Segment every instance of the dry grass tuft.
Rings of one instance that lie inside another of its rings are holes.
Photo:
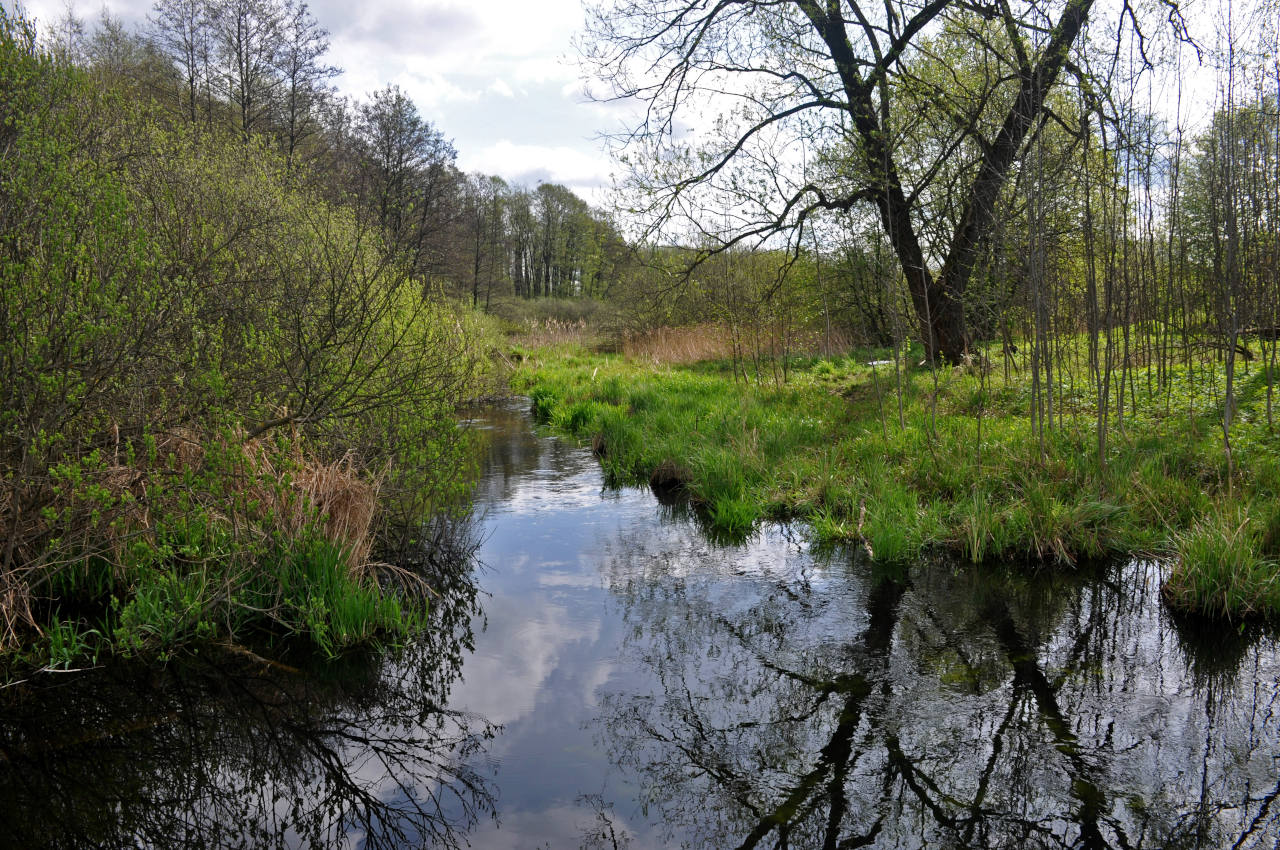
[[[31,607],[32,597],[29,584],[24,580],[25,576],[21,570],[2,570],[0,574],[0,651],[7,651],[20,645],[20,632],[35,625],[35,620]]]
[[[349,452],[337,461],[327,463],[302,453],[295,438],[289,442],[294,448],[288,456],[279,456],[262,440],[251,440],[243,446],[249,474],[258,499],[285,529],[295,537],[317,522],[324,537],[345,553],[349,564],[356,568],[367,563],[373,547],[372,528],[377,509],[383,475],[371,475],[361,468],[355,453]]]
[[[661,328],[625,335],[622,344],[622,352],[627,359],[648,361],[656,365],[682,364],[733,357],[733,344],[729,332],[720,325],[707,324],[691,327]]]
[[[178,428],[160,435],[156,444],[159,456],[164,457],[170,468],[178,470],[198,468],[204,462],[206,438],[194,429],[188,428]]]
[[[293,481],[293,492],[297,499],[291,515],[300,532],[302,523],[312,515],[320,517],[324,536],[345,552],[349,564],[356,568],[367,563],[373,546],[372,527],[377,509],[381,477],[367,477],[359,467],[352,452],[330,465],[313,461],[303,464]]]
[[[735,355],[734,337],[728,328],[719,324],[704,324],[690,327],[666,327],[628,334],[622,340],[622,352],[628,359],[645,361],[657,366],[686,364],[710,360],[729,359]],[[794,355],[828,355],[849,351],[853,342],[844,331],[833,327],[829,333],[819,330],[791,330],[789,334],[763,329],[757,334],[744,332],[739,335],[738,354],[745,359],[754,356],[771,357],[788,353]]]
[[[684,487],[692,480],[692,474],[688,468],[669,459],[665,459],[655,467],[650,476],[650,485],[656,489],[672,490]]]

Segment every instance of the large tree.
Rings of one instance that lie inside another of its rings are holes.
[[[1048,95],[1062,77],[1095,0],[893,0],[867,5],[855,0],[608,0],[591,15],[584,54],[616,98],[644,102],[643,118],[624,135],[635,210],[653,215],[653,224],[679,215],[694,222],[721,247],[787,232],[797,235],[816,212],[869,210],[894,250],[911,295],[928,356],[960,361],[970,343],[964,308],[964,292],[994,224],[999,196],[1029,140],[1052,115]],[[709,110],[718,116],[710,127],[704,118]]]
[[[457,194],[460,177],[454,165],[457,151],[438,129],[422,117],[414,103],[398,86],[390,85],[374,93],[369,101],[359,106],[355,130],[361,161],[361,193],[365,208],[374,215],[391,250],[401,255],[414,272],[425,277],[440,271],[443,267],[459,205]]]

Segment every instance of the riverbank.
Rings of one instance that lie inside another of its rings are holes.
[[[592,441],[609,478],[620,483],[651,483],[657,490],[683,490],[715,532],[732,538],[746,535],[763,518],[803,518],[819,539],[856,541],[876,560],[901,561],[941,547],[975,563],[999,560],[1070,565],[1080,560],[1142,553],[1171,560],[1164,595],[1177,609],[1230,618],[1280,615],[1280,450],[1262,411],[1265,382],[1257,367],[1240,375],[1230,466],[1221,446],[1221,378],[1202,368],[1194,384],[1175,374],[1158,391],[1147,375],[1130,376],[1133,403],[1109,427],[1100,453],[1096,412],[1086,388],[1057,387],[1057,409],[1037,427],[1028,417],[1034,387],[1020,370],[895,367],[890,351],[867,349],[836,358],[792,358],[784,382],[778,369],[746,377],[729,360],[663,364],[589,352],[571,345],[537,351],[513,377],[513,387],[530,395],[536,417],[559,432]]]
[[[60,476],[51,501],[60,507],[45,518],[46,529],[62,529],[65,536],[44,544],[47,551],[78,553],[66,562],[30,559],[31,567],[7,571],[3,613],[13,636],[0,655],[0,670],[8,680],[39,670],[61,671],[96,666],[115,656],[164,660],[209,644],[275,654],[293,646],[331,658],[354,646],[400,644],[427,627],[430,604],[436,591],[421,564],[452,558],[459,547],[478,450],[476,435],[454,424],[434,442],[436,468],[421,474],[385,465],[377,472],[351,454],[329,463],[297,432],[249,442],[235,435],[169,435],[150,441],[148,451],[96,459]],[[440,470],[453,472],[446,487]]]
[[[402,239],[333,179],[321,158],[284,153],[273,137],[221,120],[184,120],[161,105],[163,90],[49,51],[32,20],[0,11],[0,311],[0,682],[40,670],[92,666],[111,654],[165,658],[198,642],[273,644],[295,640],[330,656],[360,642],[400,640],[423,626],[429,592],[413,564],[423,561],[431,521],[468,500],[476,452],[456,415],[469,399],[489,392],[496,325],[417,264]]]

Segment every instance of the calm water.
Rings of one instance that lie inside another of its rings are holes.
[[[0,846],[312,846],[532,848],[769,847],[1277,847],[1280,836],[1280,648],[1272,634],[1174,621],[1158,604],[1159,567],[1141,562],[1069,575],[968,569],[937,561],[895,571],[866,565],[856,551],[815,552],[800,530],[775,525],[741,546],[712,542],[681,506],[662,506],[649,491],[607,489],[590,451],[532,434],[522,405],[510,405],[476,421],[493,436],[470,533],[480,567],[459,572],[446,557],[435,565],[437,630],[404,652],[327,663],[274,663],[245,653],[210,653],[160,671],[118,667],[0,691]]]

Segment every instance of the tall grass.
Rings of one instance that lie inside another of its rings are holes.
[[[1242,505],[1215,510],[1196,520],[1192,526],[1173,535],[1173,561],[1163,589],[1166,598],[1177,607],[1230,618],[1242,616],[1280,612],[1280,564],[1262,554],[1263,534],[1255,517]]]
[[[1061,423],[1039,435],[1027,424],[1031,389],[1017,371],[981,373],[979,368],[902,369],[869,364],[890,359],[890,352],[871,349],[836,358],[793,358],[790,383],[748,382],[724,359],[686,363],[560,349],[540,352],[537,366],[515,375],[515,386],[530,393],[540,421],[592,443],[612,480],[683,489],[712,528],[741,537],[763,517],[808,519],[816,538],[853,540],[881,561],[901,561],[941,547],[973,562],[1008,560],[1063,565],[1125,553],[1179,552],[1166,596],[1175,605],[1220,616],[1280,611],[1274,587],[1280,541],[1280,452],[1261,415],[1243,406],[1236,425],[1234,478],[1229,478],[1213,428],[1218,411],[1204,406],[1190,423],[1181,399],[1128,412],[1124,431],[1110,436],[1105,457],[1098,456],[1090,393],[1062,391],[1058,400]],[[1239,532],[1225,520],[1247,505],[1254,519]]]

